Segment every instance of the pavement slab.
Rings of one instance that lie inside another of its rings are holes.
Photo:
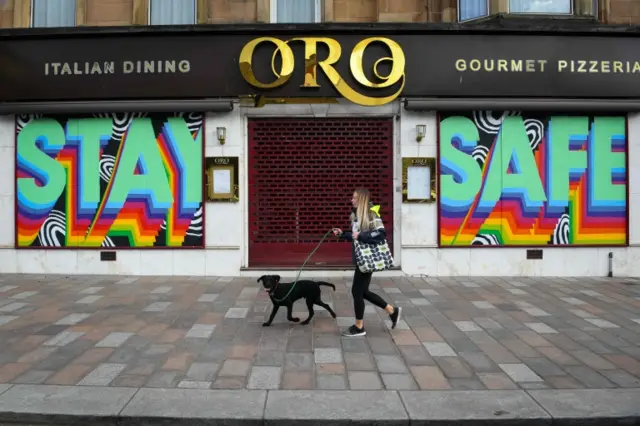
[[[210,423],[217,421],[237,422],[239,424],[261,424],[267,395],[266,391],[256,390],[243,390],[237,391],[217,390],[181,389],[140,389],[122,411],[121,416],[125,422],[133,419],[150,421],[155,420],[175,420],[189,419],[193,421],[201,421],[206,420]]]
[[[569,390],[535,390],[529,391],[530,396],[555,419],[566,424],[573,422],[577,425],[585,424],[589,421],[595,425],[607,421],[615,421],[621,424],[640,424],[640,389],[635,389],[621,389],[601,390],[591,389]]]
[[[266,425],[292,425],[313,422],[317,424],[324,422],[331,424],[337,424],[344,423],[349,418],[351,422],[372,425],[404,426],[408,424],[409,417],[397,392],[389,391],[275,391],[268,394],[264,416]]]
[[[538,425],[551,424],[551,416],[542,408],[524,391],[433,391],[426,393],[422,391],[401,391],[400,394],[412,422],[447,422],[466,421],[473,421],[483,424],[490,421],[506,422],[510,420],[517,420],[524,424],[529,421],[531,425]]]
[[[367,303],[365,314],[366,337],[343,338],[339,331],[353,323],[349,280],[334,278],[335,292],[323,287],[323,299],[338,312],[336,320],[320,307],[309,325],[286,321],[286,309],[281,309],[270,327],[261,327],[271,311],[271,302],[252,277],[155,277],[26,275],[0,274],[0,420],[14,419],[17,411],[28,421],[44,416],[89,416],[106,421],[152,406],[152,395],[167,400],[150,413],[183,416],[191,410],[202,421],[223,421],[209,408],[178,402],[191,395],[198,402],[221,395],[219,412],[239,419],[235,423],[276,421],[268,400],[297,403],[291,410],[305,410],[304,401],[291,399],[316,392],[322,404],[341,406],[340,395],[351,403],[367,405],[364,395],[378,395],[391,413],[399,400],[405,410],[387,424],[407,424],[423,415],[425,424],[445,424],[457,409],[461,419],[466,418],[461,400],[468,397],[473,419],[514,420],[571,421],[580,416],[629,419],[640,414],[624,401],[640,401],[640,280],[611,278],[407,277],[374,277],[370,288],[403,308],[403,321],[391,331],[387,313]],[[238,395],[262,395],[263,411],[249,407],[233,408]],[[316,408],[307,413],[291,413],[303,423],[313,424]],[[294,306],[294,316],[306,317],[306,306],[302,300]],[[425,404],[411,405],[411,397]],[[126,415],[127,422],[133,422],[135,414]]]
[[[94,421],[105,421],[115,418],[137,391],[137,389],[65,386],[15,385],[0,395],[0,421],[41,422],[47,422],[54,418],[58,422],[66,422],[72,424],[81,419],[85,422]]]

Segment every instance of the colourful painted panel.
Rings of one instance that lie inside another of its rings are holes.
[[[626,157],[627,153],[626,120],[624,116],[541,115],[517,112],[478,111],[473,113],[441,115],[439,140],[440,156],[440,246],[496,245],[501,246],[524,245],[535,246],[558,245],[625,245],[627,241],[627,180]]]
[[[203,113],[146,114],[141,112],[68,117],[32,115],[16,117],[16,190],[17,194],[16,243],[17,247],[62,247],[171,248],[203,246]]]

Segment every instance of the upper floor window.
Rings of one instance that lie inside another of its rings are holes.
[[[465,21],[482,17],[489,15],[489,8],[487,0],[458,0],[458,21]]]
[[[321,4],[320,0],[271,0],[271,23],[308,23],[321,22]]]
[[[149,9],[149,23],[152,25],[187,25],[196,23],[196,0],[150,0]]]
[[[33,0],[32,7],[32,27],[71,27],[75,26],[76,20],[76,0]]]
[[[546,14],[572,14],[572,0],[510,0],[509,6],[510,8],[510,13],[523,13]]]

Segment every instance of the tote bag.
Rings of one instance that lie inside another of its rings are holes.
[[[383,241],[376,244],[363,243],[356,240],[355,239],[354,244],[356,263],[361,272],[366,273],[387,270],[394,266],[394,261],[386,239]]]

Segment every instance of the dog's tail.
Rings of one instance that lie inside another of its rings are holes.
[[[317,283],[319,284],[318,285],[330,287],[335,291],[336,288],[335,285],[327,282],[323,282],[321,281]]]

